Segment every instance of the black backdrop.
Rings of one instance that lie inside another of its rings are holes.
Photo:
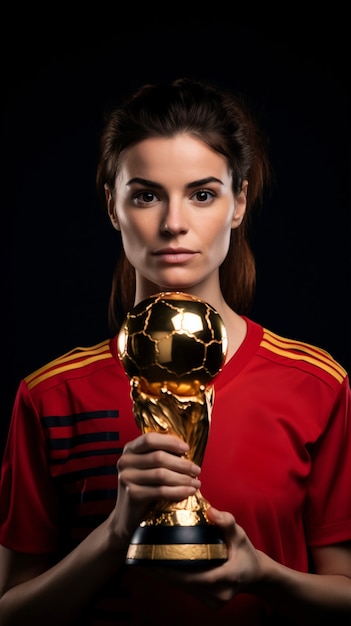
[[[98,137],[105,107],[121,98],[140,83],[187,75],[243,91],[254,106],[257,114],[270,139],[271,158],[277,181],[253,225],[252,241],[258,265],[257,295],[251,316],[274,331],[317,344],[331,352],[351,372],[350,329],[350,61],[346,16],[338,15],[337,26],[326,18],[322,25],[311,25],[303,21],[271,23],[243,28],[239,20],[188,24],[170,22],[135,27],[106,15],[100,23],[70,27],[70,20],[57,24],[54,16],[41,16],[42,27],[34,19],[3,22],[3,33],[10,27],[12,36],[2,48],[2,123],[1,127],[2,179],[2,376],[1,447],[5,439],[14,395],[21,377],[77,345],[87,345],[103,340],[107,334],[107,307],[111,278],[120,240],[96,200],[95,183]]]

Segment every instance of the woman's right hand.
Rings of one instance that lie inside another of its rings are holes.
[[[150,432],[141,435],[126,445],[122,454],[117,463],[118,479],[118,492],[116,505],[111,520],[115,532],[119,538],[123,538],[128,542],[141,520],[152,503],[160,499],[175,501],[180,501],[192,495],[202,486],[198,477],[201,470],[199,466],[186,458],[189,446],[179,438],[172,435]]]

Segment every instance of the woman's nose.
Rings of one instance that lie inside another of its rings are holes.
[[[164,216],[161,226],[160,230],[162,234],[167,235],[174,235],[182,233],[187,232],[188,229],[187,214],[185,207],[178,201],[173,201],[168,203],[167,211]]]

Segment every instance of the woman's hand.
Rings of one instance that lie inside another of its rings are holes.
[[[238,593],[244,591],[259,580],[261,576],[261,553],[255,549],[242,528],[236,524],[234,517],[229,512],[223,512],[211,507],[206,512],[209,520],[221,529],[228,551],[228,560],[220,566],[203,569],[153,568],[153,571],[157,569],[157,575],[181,586],[212,608],[217,608],[229,601]]]
[[[228,552],[227,561],[221,566],[196,572],[186,571],[184,581],[188,590],[192,587],[195,594],[209,606],[216,608],[226,603],[239,593],[249,591],[250,587],[258,582],[262,576],[261,563],[261,552],[255,549],[244,530],[236,523],[232,514],[210,507],[207,511],[208,519],[221,529]]]
[[[118,490],[117,501],[112,520],[117,535],[129,539],[152,503],[159,499],[178,501],[193,495],[202,485],[198,478],[201,468],[184,457],[189,450],[189,446],[179,438],[172,435],[151,432],[142,435],[127,444],[117,464],[118,478]]]

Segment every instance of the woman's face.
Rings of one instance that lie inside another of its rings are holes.
[[[220,286],[218,269],[227,254],[231,230],[241,223],[246,207],[246,183],[241,194],[235,198],[232,189],[232,179],[226,159],[198,139],[188,134],[182,134],[171,138],[150,138],[142,141],[125,150],[116,182],[113,196],[107,191],[109,214],[114,227],[120,230],[125,254],[135,269],[138,299],[163,290],[176,290],[207,294],[209,289]]]

